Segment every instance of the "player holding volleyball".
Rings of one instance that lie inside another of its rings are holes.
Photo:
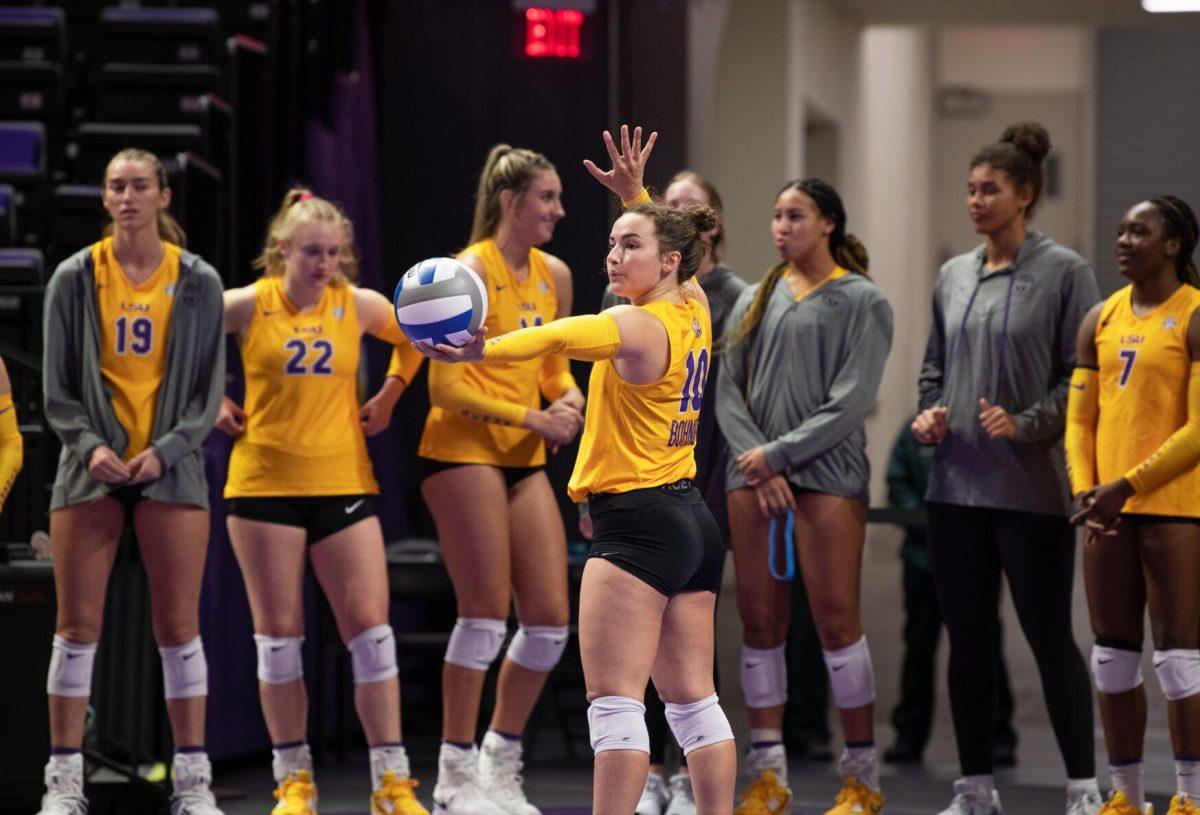
[[[567,645],[569,616],[565,533],[555,497],[544,471],[546,441],[554,449],[573,440],[581,427],[584,400],[563,358],[512,360],[498,366],[431,364],[429,374],[430,409],[420,444],[421,490],[434,519],[445,562],[454,586],[458,616],[446,651],[442,677],[443,735],[434,800],[442,815],[538,815],[521,787],[522,733],[547,677]],[[497,335],[569,315],[572,298],[571,272],[564,262],[536,247],[552,239],[555,224],[564,216],[560,180],[552,164],[540,153],[501,144],[491,149],[479,181],[470,245],[458,256],[486,285],[488,331]],[[514,602],[519,623],[500,670],[491,725],[478,750],[474,743],[484,678],[505,640],[510,603]],[[552,404],[541,410],[542,397]]]
[[[229,501],[228,532],[246,584],[254,625],[262,708],[273,745],[277,803],[272,815],[308,815],[316,812],[317,795],[306,737],[307,700],[302,665],[304,570],[308,559],[330,604],[340,633],[350,652],[355,686],[355,704],[369,744],[372,815],[428,815],[415,798],[407,754],[401,740],[399,684],[393,633],[388,621],[388,586],[382,532],[371,501],[378,492],[361,426],[371,418],[358,407],[356,389],[362,333],[368,333],[401,347],[403,382],[408,382],[422,360],[402,336],[385,296],[351,284],[357,276],[352,224],[336,205],[300,188],[289,190],[269,228],[266,245],[255,264],[264,275],[251,285],[225,293],[225,328],[238,337],[246,378],[245,410],[226,398],[216,426],[235,438],[224,495]]]
[[[41,815],[84,815],[82,740],[109,575],[124,527],[132,522],[149,583],[152,627],[162,660],[164,693],[174,741],[172,815],[220,815],[211,788],[212,770],[204,748],[207,668],[199,627],[199,601],[209,535],[208,491],[201,448],[217,414],[225,379],[220,276],[206,261],[182,248],[184,233],[166,212],[172,197],[162,165],[153,153],[129,148],[114,155],[104,173],[102,202],[112,221],[103,239],[63,260],[46,286],[43,390],[46,419],[63,444],[51,497],[50,525],[57,604],[56,626],[48,678],[51,748]]]
[[[1144,609],[1149,608],[1156,674],[1166,699],[1178,788],[1167,815],[1200,812],[1200,600],[1195,589],[1200,580],[1200,399],[1200,282],[1192,257],[1200,230],[1190,206],[1174,196],[1155,196],[1130,207],[1119,224],[1116,251],[1120,272],[1132,282],[1089,311],[1080,326],[1067,415],[1066,453],[1072,490],[1079,510],[1072,520],[1087,522],[1084,571],[1092,625],[1096,638],[1092,660],[1114,788],[1102,815],[1140,815],[1151,810],[1144,800],[1141,763],[1146,719],[1146,699],[1140,667]]]
[[[721,534],[693,482],[695,434],[711,350],[710,317],[703,291],[692,281],[706,248],[701,235],[719,224],[711,208],[675,210],[652,204],[638,204],[628,208],[611,229],[607,269],[614,293],[632,301],[595,315],[571,317],[520,330],[485,342],[486,329],[461,349],[445,345],[423,351],[446,362],[481,361],[490,365],[556,356],[595,361],[589,384],[590,401],[580,450],[568,488],[572,500],[588,500],[594,527],[593,545],[583,576],[580,604],[580,647],[587,688],[589,729],[595,754],[594,813],[633,813],[647,778],[649,747],[642,698],[651,675],[666,707],[668,721],[689,762],[698,812],[730,813],[737,765],[732,732],[715,694],[712,677],[714,608],[723,557]],[[615,168],[605,174],[588,165],[611,189],[625,189],[623,174],[645,162],[655,135],[643,151],[638,130],[631,141],[623,128],[621,154],[608,141]]]

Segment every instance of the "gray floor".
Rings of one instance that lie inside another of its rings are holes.
[[[1017,767],[998,773],[998,783],[1006,812],[1028,815],[1063,812],[1063,768],[1044,709],[1036,668],[1009,603],[1004,608],[1007,653],[1017,704],[1016,724],[1020,735]],[[864,619],[875,662],[878,694],[878,743],[887,746],[893,736],[886,719],[897,694],[903,614],[900,594],[899,533],[883,527],[871,530],[864,570]],[[950,800],[950,782],[957,776],[957,763],[945,693],[940,694],[934,735],[923,767],[885,768],[883,784],[888,800],[885,811],[894,815],[938,813]],[[591,772],[587,766],[561,766],[560,751],[543,746],[525,775],[529,798],[549,812],[587,812],[590,796]],[[1146,779],[1158,812],[1164,812],[1174,779],[1163,704],[1148,660],[1145,669],[1150,708],[1146,755]],[[344,763],[322,766],[318,772],[324,815],[366,813],[366,757],[359,754]],[[719,616],[719,637],[725,707],[743,744],[747,727],[736,682],[740,626],[733,605],[732,577],[730,573]],[[271,806],[269,769],[264,761],[261,765],[227,770],[217,776],[221,786],[243,790],[245,798],[222,801],[226,815],[267,814]],[[834,765],[797,764],[792,769],[796,813],[825,813],[839,785]],[[420,798],[428,804],[432,790],[432,755],[414,755]],[[1085,649],[1091,646],[1081,584],[1077,578],[1075,597],[1077,642]],[[1096,745],[1102,787],[1107,788],[1102,737],[1097,729]],[[941,654],[944,675],[945,645]],[[432,753],[432,745],[421,752]]]

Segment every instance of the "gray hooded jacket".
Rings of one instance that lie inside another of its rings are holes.
[[[1069,511],[1069,489],[1061,444],[1070,376],[1075,362],[1076,337],[1083,318],[1100,297],[1093,269],[1082,257],[1040,233],[1030,231],[1010,266],[988,272],[984,246],[947,261],[942,267],[933,297],[933,322],[918,386],[921,410],[941,405],[948,407],[949,436],[936,447],[927,500],[951,504],[1061,515]],[[1015,437],[991,439],[978,420],[981,399],[1005,408],[1014,417]]]
[[[63,261],[49,280],[45,292],[43,385],[46,419],[63,444],[51,498],[51,510],[94,500],[119,488],[96,480],[88,474],[87,463],[94,448],[106,444],[121,456],[129,438],[113,412],[111,394],[101,374],[99,352],[101,332],[91,250],[89,246]],[[165,376],[158,394],[151,445],[163,463],[163,476],[143,486],[145,498],[208,507],[208,491],[201,446],[214,424],[224,392],[225,355],[222,283],[216,271],[197,255],[183,250],[172,312]]]

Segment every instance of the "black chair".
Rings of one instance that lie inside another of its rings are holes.
[[[11,248],[16,245],[18,232],[17,228],[15,204],[16,192],[10,184],[0,184],[0,248]]]
[[[17,237],[17,243],[25,245],[36,245],[40,243],[44,222],[44,180],[46,176],[46,142],[44,125],[39,122],[0,122],[0,182],[13,186],[17,223],[20,230]]]
[[[72,180],[81,183],[97,183],[101,181],[105,167],[113,155],[122,149],[134,147],[150,151],[162,159],[172,159],[180,152],[191,152],[201,156],[206,155],[202,129],[196,125],[163,125],[87,123],[79,127],[68,150],[73,156]]]
[[[134,61],[157,64],[217,64],[221,55],[219,32],[219,15],[213,8],[181,8],[115,7],[104,9],[101,13],[102,41],[99,54],[101,62],[125,62]]]
[[[68,184],[57,186],[50,196],[50,221],[48,253],[51,267],[55,267],[61,261],[79,249],[99,240],[101,229],[108,218],[101,201],[102,188],[98,186]]]
[[[219,90],[221,82],[220,71],[209,65],[153,65],[123,62],[104,64],[99,73],[100,90],[97,111],[99,120],[111,122],[174,123],[190,123],[204,113],[206,95]]]
[[[0,7],[0,61],[65,62],[67,57],[66,34],[66,21],[63,9],[50,7]]]

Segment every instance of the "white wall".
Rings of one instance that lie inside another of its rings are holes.
[[[1061,91],[1079,91],[1088,83],[1088,55],[1091,49],[1092,32],[1081,26],[957,26],[939,28],[935,36],[936,58],[935,81],[938,85],[966,85],[984,90]]]

